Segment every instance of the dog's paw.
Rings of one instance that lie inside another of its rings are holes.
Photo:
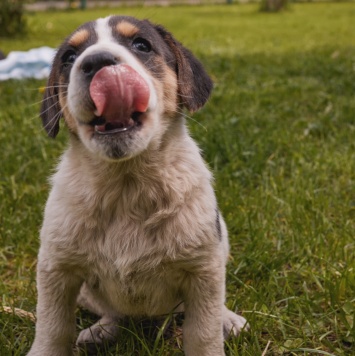
[[[86,351],[88,355],[96,354],[99,349],[103,346],[108,343],[112,343],[116,341],[118,336],[119,326],[116,320],[104,323],[101,319],[99,322],[88,328],[81,331],[77,339],[76,344],[78,348]]]
[[[242,329],[247,330],[249,329],[249,326],[246,320],[246,319],[241,316],[236,314],[225,307],[224,313],[223,316],[223,328],[224,338],[226,339],[230,337],[231,336],[237,336],[240,332]]]

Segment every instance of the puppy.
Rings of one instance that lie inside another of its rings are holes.
[[[226,226],[218,210],[210,172],[202,160],[198,147],[188,134],[182,110],[196,111],[206,103],[213,85],[199,61],[162,27],[130,17],[112,16],[84,24],[65,40],[56,54],[42,104],[41,116],[48,135],[55,138],[59,130],[59,121],[62,116],[70,133],[70,142],[52,179],[52,187],[45,210],[37,268],[38,297],[36,335],[29,356],[64,356],[73,354],[75,327],[75,310],[77,303],[102,317],[97,323],[79,334],[76,343],[79,347],[117,340],[120,329],[120,322],[124,316],[160,316],[184,308],[183,343],[185,355],[210,356],[224,355],[223,338],[229,335],[237,335],[246,324],[245,319],[224,307],[225,291],[225,269],[228,253],[228,244]]]

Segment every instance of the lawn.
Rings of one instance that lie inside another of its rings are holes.
[[[3,51],[22,50],[44,45],[57,46],[73,29],[84,21],[115,12],[129,14],[163,24],[202,60],[215,82],[214,94],[207,106],[188,120],[188,124],[216,178],[215,186],[220,206],[230,230],[231,255],[227,278],[227,305],[241,313],[250,321],[251,331],[225,344],[227,355],[350,355],[355,355],[355,106],[355,7],[353,3],[293,4],[289,10],[279,14],[264,14],[257,11],[257,5],[229,5],[195,7],[101,9],[82,12],[53,12],[28,15],[29,33],[26,38],[0,39],[0,46]],[[65,129],[55,141],[47,138],[38,118],[41,80],[0,82],[0,276],[0,292],[2,305],[34,312],[36,303],[35,272],[38,235],[48,188],[47,179],[66,144]],[[162,338],[159,333],[142,331],[145,324],[131,324],[127,330],[123,330],[119,345],[108,350],[105,355],[180,355],[178,340]],[[30,319],[0,312],[0,355],[25,355],[34,337],[34,324]],[[82,311],[77,311],[78,330],[89,325],[93,317]]]

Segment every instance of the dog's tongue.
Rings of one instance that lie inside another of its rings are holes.
[[[99,117],[103,117],[107,122],[123,126],[127,126],[132,121],[131,117],[134,112],[145,112],[148,107],[149,98],[150,94],[148,85],[141,75],[128,65],[124,64],[110,66],[105,66],[96,73],[91,82],[90,87],[90,95],[96,107],[94,114]]]

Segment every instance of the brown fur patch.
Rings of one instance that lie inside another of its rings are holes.
[[[178,100],[177,97],[177,86],[178,88],[177,80],[175,72],[171,69],[165,64],[161,63],[164,67],[165,71],[164,80],[164,103],[165,113],[169,116],[174,116],[176,115],[177,105]]]
[[[134,25],[126,21],[121,21],[123,22],[118,23],[116,27],[117,31],[122,35],[126,37],[132,37],[138,33],[139,31],[139,29]]]
[[[65,119],[65,122],[67,126],[71,132],[77,133],[77,125],[75,120],[70,113],[69,109],[68,111],[67,99],[66,94],[65,96],[61,90],[59,93],[59,101],[61,108],[65,108],[63,110],[63,115]],[[61,79],[60,81],[61,85],[64,85],[64,82],[62,78]]]
[[[69,45],[74,46],[72,47],[77,47],[81,44],[88,40],[89,36],[90,35],[88,30],[84,29],[81,29],[73,34],[69,41]]]

